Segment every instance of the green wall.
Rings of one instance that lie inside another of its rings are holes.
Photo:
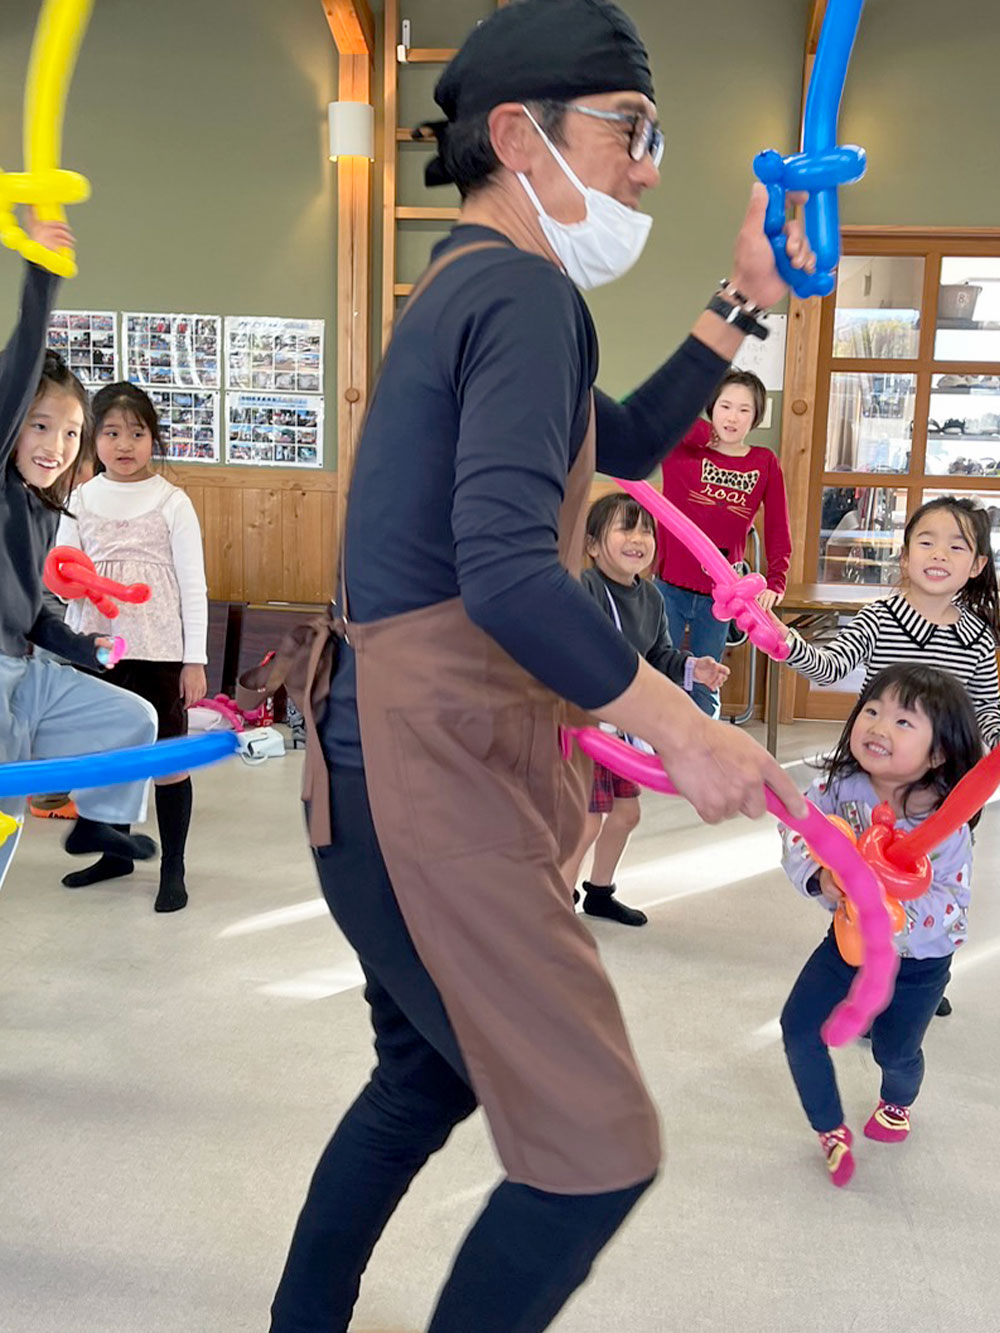
[[[317,316],[328,319],[326,464],[335,461],[335,180],[324,150],[326,104],[336,93],[336,57],[319,0],[172,0],[164,4],[98,0],[71,92],[64,161],[92,178],[94,198],[70,213],[80,242],[81,276],[63,289],[64,306]],[[589,297],[602,339],[602,387],[624,394],[676,345],[726,269],[746,201],[753,153],[768,144],[788,152],[796,143],[807,0],[697,0],[624,0],[649,44],[667,142],[662,185],[648,200],[656,223],[645,256],[633,274]],[[1000,7],[974,0],[868,0],[844,102],[843,138],[866,145],[871,166],[865,181],[843,193],[843,218],[852,223],[991,225],[1000,224],[1000,181],[995,164],[1000,117],[996,72],[1000,58]],[[5,0],[0,9],[0,167],[20,166],[20,105],[36,0]],[[406,0],[417,46],[449,45],[492,9],[492,0]],[[400,123],[433,117],[433,66],[400,70]],[[402,280],[415,277],[442,228],[433,224],[403,224],[399,241],[399,273]],[[420,175],[427,150],[408,145],[400,150],[400,202],[455,202],[449,191],[425,192]],[[12,314],[20,274],[15,257],[1,254],[0,304]],[[758,437],[776,445],[777,429]]]
[[[1000,139],[1000,6],[987,0],[868,0],[845,94],[841,124],[843,141],[861,143],[868,151],[869,169],[863,181],[843,192],[843,221],[851,224],[926,226],[1000,226],[1000,174],[997,167],[997,146]]]
[[[336,200],[334,170],[326,156],[326,105],[336,94],[336,55],[320,0],[166,0],[97,0],[69,96],[64,139],[63,165],[83,172],[93,183],[92,199],[68,211],[78,239],[79,277],[63,285],[59,300],[64,307],[314,317],[327,319],[327,466],[335,459],[335,286]],[[35,0],[2,0],[0,23],[0,166],[10,171],[21,167],[21,110],[25,72],[38,5]],[[21,260],[0,250],[0,325],[10,326],[21,276]]]

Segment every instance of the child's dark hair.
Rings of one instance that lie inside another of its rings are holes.
[[[913,710],[919,707],[929,719],[932,729],[931,754],[941,756],[941,762],[904,790],[902,806],[904,814],[910,797],[921,791],[935,794],[935,809],[983,755],[983,745],[977,720],[970,699],[962,683],[949,673],[921,665],[900,663],[886,668],[874,676],[863,689],[848,719],[836,748],[823,765],[829,783],[862,770],[850,750],[850,736],[856,720],[869,702],[892,693],[903,708]],[[979,815],[969,822],[974,827]]]
[[[718,400],[729,386],[737,386],[749,389],[754,400],[754,418],[751,429],[755,429],[760,423],[766,411],[766,388],[761,379],[754,372],[730,369],[723,377],[706,404],[705,413],[710,420]]]
[[[80,465],[92,458],[92,421],[89,398],[85,387],[57,352],[46,350],[39,383],[29,413],[49,389],[68,391],[77,399],[83,411],[83,423],[79,450],[71,466],[55,480],[50,487],[42,488],[26,483],[28,487],[46,507],[60,514],[68,514],[66,504],[73,489]]]
[[[94,435],[96,439],[107,416],[113,411],[121,411],[126,418],[131,417],[144,425],[149,431],[152,438],[154,456],[163,459],[166,455],[166,446],[164,442],[156,409],[148,395],[143,389],[127,380],[102,387],[96,394],[93,401]],[[105,471],[104,466],[98,457],[95,466],[95,472]]]
[[[603,496],[593,503],[588,512],[586,524],[586,540],[599,545],[603,543],[609,531],[618,523],[627,532],[639,525],[656,537],[656,524],[651,514],[627,494],[619,491]]]
[[[1000,598],[991,542],[991,520],[987,510],[970,498],[945,495],[928,501],[915,511],[907,523],[903,535],[903,550],[908,554],[909,544],[921,521],[928,513],[941,510],[951,514],[976,557],[986,557],[983,569],[966,583],[955,599],[958,605],[972,612],[988,625],[996,642],[1000,645]]]

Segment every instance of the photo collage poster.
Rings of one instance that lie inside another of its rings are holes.
[[[322,461],[323,415],[323,398],[319,396],[230,392],[227,396],[227,461],[236,464],[319,467]]]
[[[195,462],[220,462],[220,394],[209,390],[149,387],[147,391],[156,409],[160,421],[161,431],[170,458]]]
[[[54,310],[50,316],[46,341],[47,348],[59,353],[89,391],[95,390],[118,379],[119,354],[117,317],[115,312]]]
[[[323,384],[324,320],[231,316],[225,321],[227,402],[227,462],[246,465],[320,468],[323,462]]]
[[[209,315],[125,312],[123,318],[125,378],[147,390],[159,413],[167,457],[176,461],[213,463],[221,461],[220,425],[222,317]]]

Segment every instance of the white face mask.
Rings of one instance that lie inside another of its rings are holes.
[[[582,222],[562,223],[547,214],[531,184],[523,173],[518,173],[518,178],[537,211],[542,231],[571,280],[582,290],[588,290],[615,280],[625,274],[641,256],[650,232],[652,218],[621,203],[608,194],[583,185],[525,106],[525,113],[568,178],[585,199],[586,215]]]

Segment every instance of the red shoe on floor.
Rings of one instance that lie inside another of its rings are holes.
[[[887,1103],[882,1099],[864,1127],[865,1136],[876,1141],[891,1143],[900,1142],[906,1138],[910,1130],[909,1115],[909,1108]]]
[[[54,806],[36,805],[35,800],[45,800],[46,798],[29,797],[28,806],[29,813],[34,817],[42,819],[53,819],[74,820],[78,819],[78,812],[74,802],[67,795],[61,804]]]
[[[818,1134],[821,1146],[825,1154],[832,1184],[839,1188],[847,1185],[854,1173],[855,1165],[851,1149],[854,1137],[845,1123],[832,1131]]]

